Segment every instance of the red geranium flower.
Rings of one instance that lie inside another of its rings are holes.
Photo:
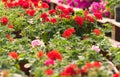
[[[114,73],[112,77],[120,77],[120,74],[119,73],[115,73],[115,75]]]
[[[2,0],[2,2],[7,2],[9,0]]]
[[[11,42],[15,40],[8,34],[6,34],[6,38],[10,41],[11,41]]]
[[[43,54],[44,55],[43,51],[39,51],[37,55],[39,58],[42,58]]]
[[[72,31],[70,32],[75,33],[75,29],[73,28],[69,28],[66,30]]]
[[[80,70],[76,64],[72,64],[68,66],[64,69],[66,70],[63,70],[62,74],[61,72],[61,77],[67,77],[77,75],[81,73]]]
[[[94,29],[93,31],[96,35],[100,35],[101,31],[98,29]]]
[[[70,14],[70,10],[68,9],[63,9],[62,11],[65,15],[69,15]]]
[[[13,28],[15,27],[11,24],[7,26],[9,27],[7,28]]]
[[[47,16],[45,19],[46,22],[50,22],[50,20]]]
[[[66,8],[60,5],[59,5],[55,7],[57,8],[56,9],[62,10],[61,11],[65,9]]]
[[[51,60],[56,60],[57,59],[62,60],[62,56],[60,52],[56,50],[53,50],[47,53],[48,58],[53,59]]]
[[[99,62],[95,62],[91,63],[86,63],[84,67],[83,65],[82,72],[86,73],[90,68],[92,68],[96,67],[100,68],[102,64]]]
[[[95,12],[94,15],[97,19],[101,19],[102,21],[102,13],[100,12]]]
[[[22,5],[23,8],[25,9],[29,8],[30,4],[29,1],[24,1]]]
[[[70,37],[74,32],[75,34],[75,29],[73,28],[67,28],[69,29],[65,30],[63,34],[61,35],[66,38],[70,38]]]
[[[36,10],[27,10],[26,13],[30,16],[34,16],[34,15],[36,12]]]
[[[38,3],[40,0],[31,0],[33,3],[36,2]]]
[[[49,8],[49,5],[47,3],[43,2],[42,2],[41,6],[42,4],[42,8]]]
[[[83,18],[79,16],[76,16],[74,19],[76,23],[82,26],[83,24]]]
[[[18,59],[18,54],[15,52],[9,52],[9,56],[15,59]]]
[[[54,23],[58,22],[57,21],[56,18],[51,18],[51,22]]]
[[[43,13],[42,15],[41,13],[41,18],[45,19],[46,18],[49,16],[45,13]]]
[[[0,22],[4,24],[5,25],[7,25],[9,21],[7,17],[2,17],[0,20]]]
[[[69,73],[71,75],[75,75],[76,73],[75,68],[78,67],[74,64],[72,64],[68,66],[65,70],[65,72]]]
[[[86,16],[88,20],[92,23],[94,22],[94,18],[90,16]]]
[[[14,3],[10,2],[7,2],[7,6],[10,8],[14,7],[15,6]]]
[[[54,74],[53,73],[53,70],[51,69],[47,69],[46,71],[45,69],[45,74],[50,75]]]
[[[102,66],[100,62],[93,62],[93,66],[96,67],[101,67]]]
[[[72,17],[70,15],[66,15],[65,17],[66,19],[70,19]]]
[[[38,2],[33,2],[34,6],[37,7],[38,7]]]
[[[59,17],[64,18],[67,16],[64,14],[60,14]]]
[[[57,12],[57,11],[53,9],[54,10],[49,10],[49,14],[56,14]]]
[[[72,17],[70,15],[62,14],[60,14],[59,17],[62,18],[70,19]]]
[[[67,10],[69,10],[72,14],[74,11],[74,9],[70,7],[71,8],[67,8]]]
[[[88,16],[89,12],[87,10],[84,12],[84,16]]]

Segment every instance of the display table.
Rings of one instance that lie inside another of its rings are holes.
[[[99,20],[97,21],[103,24],[106,23],[111,23],[112,25],[112,39],[117,40],[115,41],[120,41],[120,22],[116,22],[115,19],[105,18],[101,19],[103,20]]]
[[[111,23],[112,25],[112,39],[118,41],[120,41],[120,22],[116,22],[115,19],[106,18],[102,17],[104,18],[102,20],[98,20],[99,23],[103,24],[107,23]],[[58,3],[57,0],[51,0],[50,3],[50,9],[54,9],[56,5],[61,5],[67,8],[67,7],[71,7],[64,4]],[[82,9],[76,8],[72,8],[76,11],[77,11]]]

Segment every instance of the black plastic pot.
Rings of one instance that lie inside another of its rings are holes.
[[[110,32],[105,32],[105,36],[110,37],[112,36],[112,33]]]
[[[120,4],[116,6],[115,7],[115,20],[118,22],[120,22]]]
[[[29,72],[30,68],[25,68],[24,65],[29,62],[25,60],[22,61],[19,62],[20,68],[20,70],[24,72],[25,74],[29,76],[31,74]]]

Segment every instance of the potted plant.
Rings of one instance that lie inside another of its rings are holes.
[[[116,5],[119,5],[120,1],[120,0],[114,0],[116,1],[112,0],[107,0],[108,2],[106,7],[107,7],[110,12],[110,18],[114,18],[115,16],[115,19],[115,20],[119,20],[120,19],[116,19],[117,18],[119,18],[119,15],[117,13],[118,11],[117,10],[119,6]],[[117,15],[117,16],[116,17],[116,15]]]

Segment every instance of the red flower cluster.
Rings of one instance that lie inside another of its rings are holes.
[[[88,11],[85,11],[84,14],[84,18],[85,22],[86,20],[90,22],[91,23],[95,22],[94,21],[94,18],[91,16],[90,16]]]
[[[9,21],[7,17],[2,17],[0,20],[0,21],[2,24],[7,25]]]
[[[53,51],[49,51],[47,54],[47,57],[50,59],[54,60],[59,59],[57,60],[62,60],[62,56],[60,52],[56,50],[51,50]]]
[[[48,13],[51,14],[56,14],[57,12],[57,10],[53,9],[51,11],[50,9]]]
[[[57,21],[57,19],[55,18],[48,18],[48,14],[46,13],[45,13],[41,14],[40,18],[41,17],[43,21],[41,22],[49,22],[56,23]]]
[[[100,35],[101,33],[102,32],[98,29],[94,29],[93,31],[96,35]]]
[[[62,74],[61,72],[61,77],[71,77],[72,76],[81,74],[81,70],[79,69],[77,65],[73,64],[69,65],[69,66],[64,69],[66,70],[63,70]]]
[[[66,8],[62,6],[57,6],[56,9],[61,11],[62,12],[59,17],[64,18],[70,19],[71,16],[69,15],[74,12],[73,8]]]
[[[94,15],[97,19],[101,19],[102,21],[102,13],[100,12],[95,12]]]
[[[56,18],[51,18],[51,20],[49,20],[53,23],[56,23],[57,22]]]
[[[55,7],[57,8],[56,9],[60,10],[61,11],[65,9],[65,7],[59,5]]]
[[[46,71],[45,69],[45,74],[50,75],[54,74],[53,73],[53,70],[51,69],[47,69]]]
[[[58,5],[57,7],[56,5],[56,9],[57,9],[63,12],[64,14],[69,15],[69,14],[74,12],[73,8],[66,8],[62,6]]]
[[[41,8],[49,8],[49,5],[47,3],[43,2],[42,2],[41,6],[43,7]]]
[[[10,41],[11,41],[11,42],[15,40],[8,34],[6,34],[6,38]]]
[[[9,27],[7,28],[13,28],[15,27],[11,24],[7,26]]]
[[[95,62],[91,63],[86,63],[86,65],[84,67],[83,65],[82,72],[86,73],[90,68],[94,68],[95,67],[100,68],[102,64],[99,62]]]
[[[37,58],[42,58],[44,54],[43,51],[39,51],[37,55],[39,57]]]
[[[49,8],[49,5],[47,3],[43,2],[42,3],[41,0],[9,0],[11,1],[7,0],[2,0],[3,3],[4,1],[5,7],[13,8],[11,7],[16,7],[20,6],[24,8],[24,9],[37,7],[38,9],[40,7],[39,4],[41,2],[41,6],[43,8]],[[34,6],[33,7],[33,5],[34,5]]]
[[[18,54],[15,52],[9,52],[9,56],[15,59],[18,59]]]
[[[7,2],[9,0],[2,0],[2,2]]]
[[[76,16],[74,19],[76,23],[80,25],[82,28],[83,22],[83,18],[79,16]]]
[[[112,77],[120,77],[120,74],[119,73],[115,73],[115,75],[114,73]]]
[[[70,15],[60,14],[59,17],[69,19],[72,17]]]
[[[70,38],[70,35],[71,37],[74,32],[75,34],[75,29],[73,28],[67,28],[69,29],[65,30],[63,34],[61,35],[66,38]]]
[[[28,10],[27,9],[26,14],[30,16],[34,16],[34,15],[36,12],[36,10]]]
[[[43,19],[46,19],[48,17],[47,13],[43,13],[43,15],[42,13],[40,17]]]

